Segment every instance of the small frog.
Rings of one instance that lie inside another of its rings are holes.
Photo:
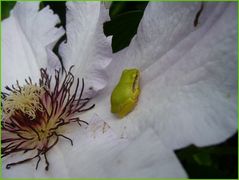
[[[111,95],[111,112],[115,114],[120,118],[122,118],[132,111],[134,107],[135,107],[138,100],[138,97],[140,93],[139,79],[140,73],[138,69],[125,69],[122,73],[120,80],[114,89]]]

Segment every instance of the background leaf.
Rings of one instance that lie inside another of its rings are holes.
[[[110,13],[111,21],[105,23],[104,26],[104,32],[107,36],[111,35],[113,36],[112,41],[112,48],[113,52],[116,52],[126,47],[130,44],[131,39],[133,38],[137,31],[138,26],[143,15],[145,7],[147,6],[148,2],[113,2],[110,8]]]
[[[200,148],[199,147],[191,146],[175,151],[176,154],[182,164],[187,172],[190,178],[223,178],[238,179],[237,169],[238,171],[238,133],[237,133],[225,142],[218,145]]]
[[[7,1],[2,1],[1,4],[1,20],[5,19],[5,18],[9,17],[11,9],[15,6],[16,2],[17,1],[9,1],[11,2]]]
[[[129,45],[131,40],[135,34],[136,34],[138,25],[143,15],[143,11],[131,11],[117,16],[110,21],[105,23],[104,26],[104,31],[106,35],[106,36],[113,35],[112,40],[112,48],[113,52],[116,52],[128,46]]]

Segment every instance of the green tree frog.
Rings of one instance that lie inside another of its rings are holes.
[[[122,73],[120,80],[114,89],[111,95],[111,112],[115,114],[120,118],[122,118],[127,115],[127,114],[133,110],[137,103],[139,94],[140,94],[140,90],[139,79],[140,73],[138,69],[125,69]]]

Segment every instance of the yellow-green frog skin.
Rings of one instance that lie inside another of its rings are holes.
[[[140,90],[139,79],[140,73],[138,69],[125,69],[122,73],[120,80],[114,89],[111,95],[111,112],[115,114],[120,118],[122,118],[127,115],[127,114],[133,110],[137,103],[139,94],[140,94]]]

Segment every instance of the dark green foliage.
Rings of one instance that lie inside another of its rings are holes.
[[[1,4],[1,20],[5,19],[5,18],[9,17],[11,9],[13,8],[16,3],[16,1],[12,1],[10,2],[6,1],[2,1]]]
[[[145,7],[146,7],[148,2],[113,2],[110,9],[110,13],[111,21],[105,23],[104,26],[104,31],[106,35],[106,36],[113,35],[112,42],[112,48],[113,52],[116,52],[126,47],[130,44],[131,39],[133,38],[137,31],[137,28],[143,15]]]
[[[106,36],[113,35],[112,40],[112,46],[113,52],[116,52],[128,46],[131,40],[136,33],[139,22],[143,14],[143,12],[141,11],[133,11],[122,14],[116,17],[110,21],[105,23],[104,26],[104,31],[106,35]]]
[[[236,134],[225,142],[218,145],[200,148],[194,146],[190,146],[177,151],[176,152],[177,157],[179,158],[181,162],[188,174],[190,178],[224,178],[237,179],[238,175],[237,173],[238,167],[238,134]]]

